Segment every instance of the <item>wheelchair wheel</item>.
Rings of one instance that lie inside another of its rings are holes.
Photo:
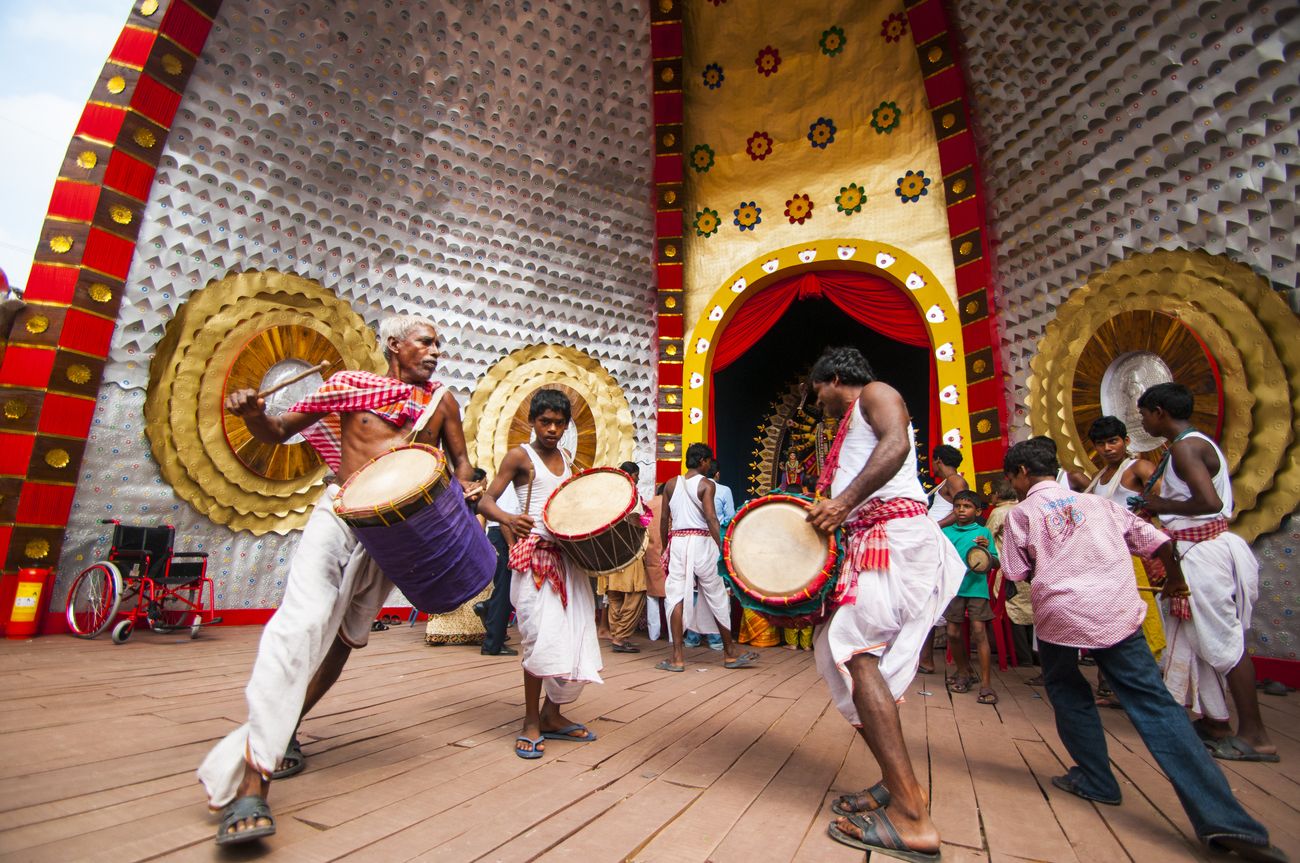
[[[66,618],[70,631],[75,635],[85,638],[93,638],[109,627],[115,617],[123,591],[122,576],[117,567],[109,561],[99,561],[81,572],[74,580],[67,597]]]
[[[119,645],[124,643],[129,639],[134,627],[134,622],[130,619],[124,619],[116,624],[112,629],[111,638],[112,642]]]

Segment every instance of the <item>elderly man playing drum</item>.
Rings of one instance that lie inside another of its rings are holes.
[[[301,536],[290,567],[282,603],[265,627],[247,689],[249,721],[219,742],[199,767],[198,776],[208,793],[210,807],[223,809],[216,840],[220,845],[246,842],[274,834],[275,826],[266,799],[271,779],[299,773],[305,764],[294,733],[299,722],[337,679],[352,649],[366,645],[372,621],[393,587],[333,508],[338,486],[330,483],[320,498]],[[362,371],[336,373],[319,390],[276,417],[266,415],[265,402],[253,389],[233,393],[226,399],[226,409],[243,419],[254,438],[278,444],[300,432],[319,452],[341,483],[383,452],[412,441],[441,446],[462,483],[470,477],[459,407],[450,392],[431,379],[441,352],[435,323],[414,315],[396,315],[381,322],[378,335],[389,364],[386,377]]]
[[[915,676],[920,648],[956,591],[966,568],[925,508],[926,497],[917,477],[914,437],[908,410],[898,391],[877,380],[861,353],[853,348],[829,348],[815,363],[808,378],[823,412],[841,422],[818,484],[819,502],[809,511],[808,520],[822,531],[844,528],[846,547],[840,578],[830,601],[836,608],[815,635],[815,659],[840,712],[858,729],[881,768],[882,780],[859,794],[842,796],[831,806],[839,817],[827,827],[833,839],[856,848],[919,860],[939,859],[940,836],[928,813],[928,802],[913,772],[896,705]]]

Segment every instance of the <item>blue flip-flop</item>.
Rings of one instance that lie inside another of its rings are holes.
[[[574,723],[554,731],[546,731],[542,732],[542,738],[554,740],[562,740],[574,742],[591,742],[597,740],[597,735],[579,723]],[[580,730],[586,733],[584,736],[573,736],[572,732]]]
[[[516,743],[521,741],[530,744],[531,749],[522,749],[516,746],[514,750],[516,755],[521,758],[529,760],[542,758],[545,752],[536,748],[543,742],[544,735],[535,739],[529,738],[523,734],[516,737]]]

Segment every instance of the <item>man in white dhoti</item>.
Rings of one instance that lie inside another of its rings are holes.
[[[602,661],[595,620],[595,602],[589,578],[556,545],[542,518],[543,507],[557,487],[572,476],[571,457],[558,446],[571,420],[571,402],[561,390],[541,388],[532,395],[528,413],[535,440],[510,450],[478,506],[481,513],[507,527],[517,539],[510,550],[511,596],[521,643],[526,715],[514,749],[519,758],[532,759],[543,757],[546,739],[586,742],[595,740],[597,735],[561,714],[561,707],[576,700],[587,683],[601,683]],[[522,512],[513,514],[502,511],[495,500],[512,484]]]
[[[1226,458],[1214,442],[1190,425],[1194,397],[1185,386],[1167,382],[1149,388],[1137,402],[1145,432],[1170,440],[1170,447],[1147,486],[1159,479],[1163,483],[1160,497],[1145,491],[1134,504],[1147,512],[1159,516],[1165,532],[1175,540],[1191,595],[1191,619],[1165,613],[1166,646],[1162,663],[1166,685],[1175,699],[1203,715],[1193,725],[1217,759],[1278,762],[1279,757],[1263,723],[1258,703],[1253,662],[1246,650],[1246,632],[1250,629],[1252,607],[1258,596],[1259,565],[1246,541],[1227,530],[1233,511],[1233,496]],[[1229,692],[1237,712],[1238,730],[1233,734],[1226,700]]]
[[[411,440],[442,447],[462,483],[471,476],[456,398],[431,379],[442,350],[434,322],[411,314],[387,318],[379,327],[380,340],[389,363],[387,377],[365,372],[341,372],[331,377],[319,390],[276,417],[266,415],[264,401],[251,389],[229,395],[225,408],[242,419],[256,439],[278,444],[301,432],[336,474],[315,507],[296,548],[281,604],[264,629],[247,691],[248,722],[226,736],[207,756],[197,772],[212,807],[223,811],[215,842],[221,845],[246,842],[272,835],[276,827],[266,800],[271,780],[301,772],[305,763],[294,733],[299,722],[338,678],[351,650],[366,645],[372,622],[393,587],[332,508],[339,484],[380,453]]]
[[[665,502],[661,533],[666,559],[665,605],[668,615],[672,640],[672,657],[657,664],[657,669],[673,672],[684,672],[683,616],[695,589],[699,592],[695,614],[701,617],[707,612],[715,620],[722,639],[725,668],[750,667],[758,657],[753,653],[737,654],[731,634],[730,598],[718,569],[718,560],[722,543],[720,525],[715,504],[716,485],[704,475],[712,463],[712,451],[706,444],[696,443],[689,446],[686,453],[687,473],[666,481],[662,495]]]
[[[858,729],[881,768],[882,780],[858,794],[841,796],[831,807],[839,817],[828,826],[828,833],[839,842],[862,850],[905,855],[911,860],[939,860],[940,835],[928,812],[928,801],[913,772],[896,705],[916,674],[921,647],[956,592],[967,568],[927,511],[926,497],[917,477],[914,434],[906,405],[897,390],[877,380],[860,352],[852,348],[829,348],[814,365],[808,377],[822,411],[841,422],[818,484],[819,501],[808,515],[809,522],[828,532],[843,526],[847,542],[839,581],[831,598],[835,610],[814,636],[815,659],[839,711]]]

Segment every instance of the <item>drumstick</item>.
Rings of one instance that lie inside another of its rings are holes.
[[[321,363],[306,370],[272,387],[257,393],[256,398],[261,399],[265,398],[291,385],[300,381],[313,374],[325,372],[332,364],[328,361],[322,361]]]

